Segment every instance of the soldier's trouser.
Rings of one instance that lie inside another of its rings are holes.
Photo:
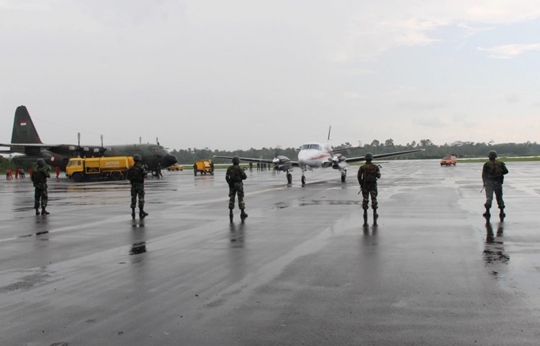
[[[34,209],[39,209],[41,204],[41,208],[46,208],[48,203],[48,193],[47,188],[35,188],[35,194],[34,199],[35,203],[34,205]]]
[[[493,194],[495,193],[496,199],[499,209],[504,209],[505,205],[503,199],[503,195],[502,184],[498,183],[486,183],[485,189],[486,197],[485,207],[486,209],[490,209],[492,205],[493,198]]]
[[[371,205],[372,209],[377,209],[378,207],[377,196],[378,195],[377,184],[376,182],[365,182],[364,188],[362,190],[362,194],[363,198],[362,207],[365,210],[369,209],[368,208],[369,200],[369,196],[371,196]]]
[[[238,205],[241,210],[245,209],[244,196],[243,183],[235,183],[233,188],[230,188],[229,193],[229,209],[234,209],[236,195],[238,195]]]
[[[139,208],[143,208],[145,203],[144,196],[145,196],[144,185],[142,184],[132,184],[131,189],[131,203],[130,207],[135,209],[137,201],[137,197],[138,195],[139,203]]]

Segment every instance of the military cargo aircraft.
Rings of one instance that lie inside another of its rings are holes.
[[[101,146],[80,146],[80,136],[77,145],[71,144],[48,144],[42,143],[27,109],[25,106],[19,106],[16,110],[14,119],[11,143],[0,143],[0,147],[9,147],[9,150],[2,150],[0,153],[20,153],[25,155],[15,157],[21,161],[34,161],[38,158],[42,158],[50,165],[54,167],[59,167],[64,171],[70,157],[125,156],[141,155],[143,164],[146,164],[151,172],[155,174],[158,164],[165,168],[177,163],[177,158],[166,151],[165,148],[158,144],[134,144],[103,146],[103,137]]]
[[[305,172],[309,170],[332,167],[332,168],[340,171],[342,183],[346,181],[347,169],[350,163],[364,161],[364,156],[347,158],[342,153],[362,147],[353,147],[334,149],[330,144],[330,127],[328,137],[328,141],[326,144],[315,142],[308,143],[302,145],[298,154],[298,161],[292,161],[287,157],[282,155],[278,155],[273,159],[251,158],[240,157],[241,161],[266,163],[274,165],[274,170],[286,172],[287,183],[292,184],[292,173],[293,167],[299,167],[302,173],[301,182],[302,186],[306,184]],[[403,155],[416,152],[423,151],[423,149],[415,149],[411,150],[373,155],[374,159]],[[230,159],[233,157],[216,155],[215,158],[226,158]]]

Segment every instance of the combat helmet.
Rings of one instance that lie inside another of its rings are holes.
[[[37,164],[39,167],[43,167],[45,164],[45,162],[43,158],[38,158],[37,163]]]
[[[373,154],[369,152],[365,154],[365,160],[368,161],[372,161],[373,159]]]
[[[239,164],[240,162],[240,158],[238,156],[234,156],[232,159],[232,163],[235,164]]]
[[[488,158],[491,159],[496,159],[497,157],[497,152],[495,150],[491,150],[488,154]]]
[[[133,157],[133,160],[136,162],[140,162],[141,160],[141,156],[139,154],[135,154]]]

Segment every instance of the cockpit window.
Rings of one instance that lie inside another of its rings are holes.
[[[73,160],[69,161],[69,162],[67,166],[79,166],[81,165],[81,161],[79,160]]]
[[[319,144],[304,144],[302,147],[302,149],[308,149],[321,150]]]

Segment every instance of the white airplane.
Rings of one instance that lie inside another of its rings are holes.
[[[365,156],[348,158],[341,153],[348,152],[352,149],[357,149],[362,147],[352,147],[335,149],[328,143],[325,144],[314,142],[302,145],[298,154],[298,161],[291,161],[287,156],[279,155],[273,159],[251,158],[240,157],[240,161],[255,162],[273,164],[276,171],[286,171],[287,183],[292,185],[292,173],[293,167],[299,167],[302,173],[301,182],[304,186],[306,182],[305,173],[308,170],[312,171],[314,169],[331,167],[340,171],[342,183],[346,181],[347,169],[350,163],[364,161]],[[373,155],[374,159],[382,158],[407,154],[422,151],[424,149],[415,149],[411,150]],[[223,158],[232,159],[232,156],[222,156],[216,155],[215,158]],[[329,129],[328,141],[330,137],[330,131]]]

